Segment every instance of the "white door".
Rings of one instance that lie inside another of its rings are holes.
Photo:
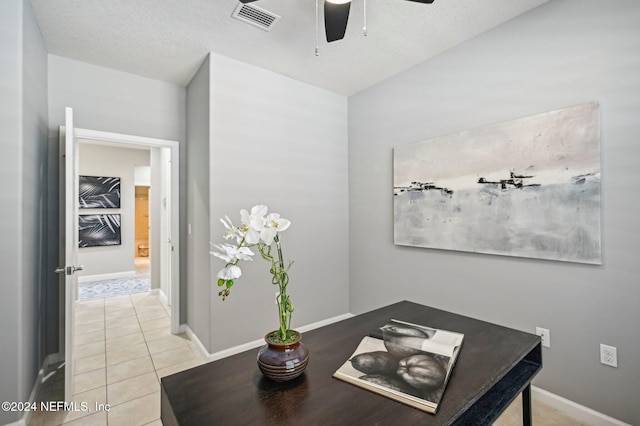
[[[61,150],[60,189],[62,195],[60,201],[60,215],[61,237],[64,241],[63,254],[61,258],[61,266],[55,271],[64,275],[64,298],[65,302],[64,327],[65,342],[64,347],[65,369],[65,401],[71,401],[73,393],[74,357],[73,359],[75,306],[78,280],[75,272],[83,268],[77,264],[78,240],[78,178],[77,141],[74,136],[73,113],[72,108],[65,108],[65,128],[61,130]]]
[[[172,302],[171,296],[172,284],[171,268],[173,247],[171,229],[171,212],[172,208],[171,197],[171,169],[170,150],[163,147],[160,151],[161,189],[161,200],[162,206],[160,219],[161,227],[161,289],[166,296],[168,305],[171,306]]]

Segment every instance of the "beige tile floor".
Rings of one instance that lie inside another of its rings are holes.
[[[150,273],[150,258],[148,257],[136,257],[134,262],[135,264],[135,268],[137,276],[138,275],[145,275]]]
[[[592,426],[589,424],[567,416],[554,408],[539,402],[534,399],[532,402],[532,421],[534,426]],[[503,413],[495,422],[493,426],[522,426],[522,402],[521,398],[517,398]]]
[[[170,308],[163,304],[157,296],[147,293],[128,295],[78,302],[76,312],[74,398],[80,408],[84,402],[89,410],[36,412],[32,415],[29,426],[70,425],[115,426],[160,425],[160,378],[207,362],[186,335],[171,335],[170,330]],[[60,401],[64,399],[64,367],[54,366],[41,386],[39,400]],[[96,404],[109,405],[109,410],[96,409]]]

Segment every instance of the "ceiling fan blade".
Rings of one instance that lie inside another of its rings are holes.
[[[409,1],[421,3],[426,4],[430,4],[434,2],[434,0],[407,0]]]
[[[351,2],[340,4],[331,3],[325,0],[324,3],[325,29],[327,42],[335,41],[344,38],[348,20]]]
[[[256,1],[257,0],[239,0],[240,2],[244,4],[249,3]]]

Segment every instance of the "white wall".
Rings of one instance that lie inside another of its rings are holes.
[[[228,215],[238,223],[240,209],[263,203],[293,223],[282,235],[283,252],[286,259],[295,261],[290,270],[289,290],[295,309],[292,326],[296,327],[348,312],[348,273],[349,263],[348,240],[347,99],[343,97],[259,68],[216,54],[211,54],[211,76],[209,168],[209,203],[210,241],[222,243],[223,228],[218,218]],[[244,264],[243,275],[234,286],[231,296],[224,302],[217,296],[216,275],[225,262],[211,257],[211,273],[207,280],[196,284],[210,290],[210,348],[213,352],[262,337],[278,326],[277,311],[274,301],[275,288],[271,283],[268,263],[256,255],[255,261]],[[203,241],[201,252],[209,249]]]
[[[640,208],[636,189],[639,185],[640,125],[640,3],[632,0],[599,1],[555,0],[390,79],[349,99],[350,257],[351,312],[358,313],[402,299],[406,299],[531,332],[538,326],[550,329],[552,348],[543,350],[544,367],[534,383],[541,388],[631,424],[640,424],[640,411],[637,406],[637,385],[640,381],[640,342],[636,330],[640,320],[640,297],[637,231]],[[595,100],[601,104],[603,266],[599,266],[393,246],[392,147]],[[599,342],[618,346],[618,369],[599,364]]]
[[[150,147],[150,194],[149,198],[150,220],[149,248],[151,289],[156,289],[161,287],[162,281],[161,268],[163,259],[161,252],[161,245],[163,233],[167,231],[161,227],[161,217],[164,213],[162,204],[163,176],[164,169],[161,160],[161,153],[168,149],[156,147]],[[165,292],[165,295],[169,294]]]
[[[78,262],[85,267],[79,273],[79,277],[109,274],[135,273],[135,167],[140,166],[150,166],[150,149],[133,149],[91,144],[81,142],[79,146],[79,175],[90,176],[119,177],[121,190],[121,207],[117,209],[80,209],[78,214],[121,214],[121,245],[97,247],[78,248]]]
[[[171,246],[177,237],[171,233],[171,202],[172,198],[171,187],[172,178],[171,161],[171,150],[167,148],[153,148],[152,153],[152,167],[154,171],[155,184],[152,188],[152,205],[156,214],[152,214],[152,227],[159,228],[160,232],[154,232],[151,237],[152,255],[154,259],[151,272],[152,286],[160,288],[163,295],[168,298],[167,302],[171,305],[171,290],[170,286],[172,274],[172,257],[176,255]],[[158,283],[153,279],[158,275]],[[162,247],[168,248],[162,251]]]
[[[136,166],[134,172],[134,180],[135,186],[151,186],[151,166]]]

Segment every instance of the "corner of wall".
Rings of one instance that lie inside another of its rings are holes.
[[[186,245],[187,249],[186,256],[186,293],[184,309],[186,313],[186,323],[206,349],[210,349],[211,329],[210,313],[209,260],[209,168],[210,124],[210,57],[207,56],[187,87],[187,182]]]

